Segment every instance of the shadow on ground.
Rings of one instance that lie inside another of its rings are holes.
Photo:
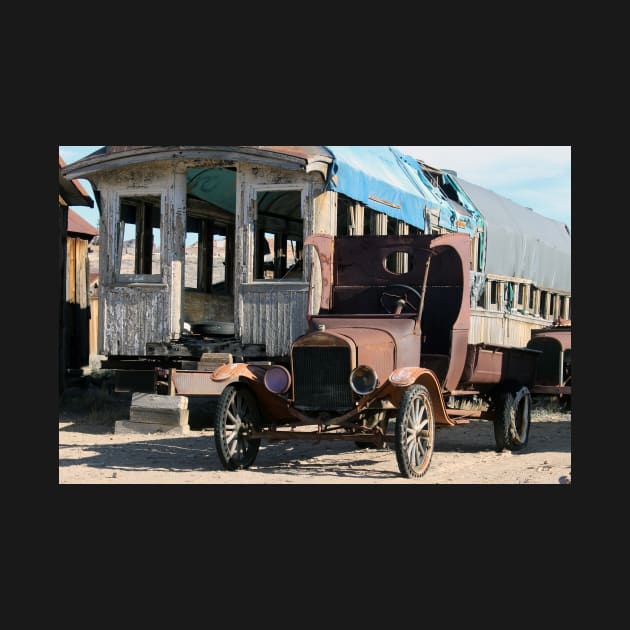
[[[474,421],[467,425],[439,428],[436,435],[435,452],[453,452],[472,453],[485,451],[489,452],[496,451],[493,422],[485,421]],[[552,442],[552,450],[559,452],[571,452],[571,427],[570,414],[561,414],[563,421],[556,421],[546,420],[544,415],[532,419],[527,445],[521,450],[513,451],[513,455],[548,451]]]

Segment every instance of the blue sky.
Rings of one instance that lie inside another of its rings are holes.
[[[400,150],[436,167],[455,170],[459,177],[509,198],[520,205],[531,208],[538,213],[571,226],[571,146],[397,146]],[[98,149],[102,146],[59,146],[59,153],[68,165]],[[98,228],[99,214],[97,209],[72,207],[76,212],[94,226]],[[80,180],[89,194],[93,196],[92,188],[87,180]]]

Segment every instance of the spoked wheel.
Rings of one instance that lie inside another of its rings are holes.
[[[260,418],[257,403],[252,393],[246,388],[233,385],[228,385],[223,391],[219,400],[214,425],[214,432],[216,449],[220,460],[225,469],[232,470],[243,469],[247,468],[255,461],[260,445],[261,439],[251,439],[249,435],[251,431],[258,428]]]
[[[496,446],[498,451],[507,450],[516,451],[522,449],[528,442],[531,417],[531,396],[527,386],[509,388],[499,394],[495,412],[494,429]]]
[[[434,447],[435,429],[435,421],[432,403],[428,390],[424,386],[416,384],[408,388],[402,398],[396,421],[395,434],[396,456],[400,472],[406,478],[418,478],[423,476],[429,468]]]

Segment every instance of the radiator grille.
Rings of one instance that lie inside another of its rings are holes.
[[[350,369],[350,350],[346,347],[301,347],[293,348],[293,355],[295,407],[302,410],[315,410],[348,411],[352,406],[352,394],[349,383]]]

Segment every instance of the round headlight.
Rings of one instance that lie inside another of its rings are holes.
[[[378,382],[378,377],[374,369],[368,366],[363,365],[357,367],[351,372],[350,379],[350,386],[355,393],[361,396],[367,395],[376,389]]]
[[[272,366],[265,372],[264,379],[264,385],[269,391],[275,394],[282,394],[288,391],[291,384],[291,376],[288,370],[281,366]]]

